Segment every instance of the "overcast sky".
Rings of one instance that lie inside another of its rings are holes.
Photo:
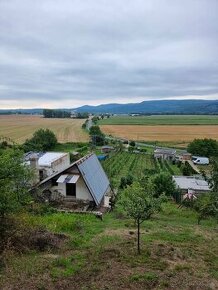
[[[218,99],[218,0],[77,0],[0,0],[0,108],[59,107],[74,107],[86,104],[99,104],[111,102],[121,103],[155,99],[178,98],[191,98]]]

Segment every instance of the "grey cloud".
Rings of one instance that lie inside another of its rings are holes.
[[[218,24],[217,20],[218,2],[214,0],[187,0],[183,1],[167,0],[134,0],[89,1],[69,0],[45,1],[21,0],[0,0],[0,108],[8,100],[20,100],[25,104],[25,100],[31,100],[35,103],[45,101],[51,104],[54,100],[62,106],[64,100],[68,101],[72,100],[72,107],[75,100],[82,104],[95,102],[104,103],[104,99],[118,102],[128,98],[132,101],[137,101],[138,97],[145,98],[187,97],[191,95],[202,96],[206,98],[211,94],[218,94]]]

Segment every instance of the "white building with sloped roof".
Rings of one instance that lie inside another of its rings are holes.
[[[37,187],[42,191],[58,192],[62,196],[66,198],[71,198],[71,200],[78,200],[93,202],[96,206],[100,206],[106,195],[110,195],[112,191],[109,180],[96,155],[94,154],[90,154],[75,162],[49,177],[39,183]]]
[[[27,165],[28,164],[36,170],[37,170],[39,175],[39,179],[42,180],[65,168],[70,165],[70,157],[69,153],[61,152],[30,152],[25,155],[25,160]]]

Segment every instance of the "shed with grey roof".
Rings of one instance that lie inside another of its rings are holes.
[[[188,192],[188,190],[192,190],[193,191],[197,194],[201,193],[210,192],[211,190],[207,181],[206,181],[200,176],[173,176],[173,180],[175,181],[177,188],[181,189],[182,193],[184,194]]]
[[[176,151],[177,150],[173,149],[158,148],[154,150],[154,156],[155,158],[159,158],[164,159],[171,160],[175,159],[176,155]]]

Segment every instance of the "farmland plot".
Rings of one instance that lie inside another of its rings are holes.
[[[162,115],[140,116],[130,116],[122,115],[124,116],[119,115],[121,116],[113,116],[109,118],[105,118],[98,121],[99,125],[218,125],[218,116],[216,115]]]
[[[185,146],[191,141],[196,138],[210,138],[218,140],[218,125],[203,125],[193,126],[189,125],[185,126],[181,125],[173,125],[169,126],[163,125],[158,126],[132,125],[101,125],[101,130],[106,134],[114,136],[131,140],[144,141],[150,141],[169,142],[181,144]]]
[[[88,141],[88,135],[81,127],[84,121],[85,120],[79,119],[47,119],[40,116],[24,115],[0,115],[0,136],[8,137],[18,143],[24,142],[28,138],[30,138],[35,131],[41,128],[47,128],[53,131],[56,135],[58,139],[58,142],[62,143],[69,142],[84,142]]]
[[[180,169],[176,165],[172,165],[171,163],[167,161],[155,160],[151,154],[139,154],[124,152],[117,152],[105,161],[101,162],[106,172],[112,183],[115,188],[119,186],[120,181],[121,177],[127,176],[129,174],[136,178],[142,178],[145,170],[150,169],[156,170],[156,172],[167,172],[171,174],[181,174]]]

